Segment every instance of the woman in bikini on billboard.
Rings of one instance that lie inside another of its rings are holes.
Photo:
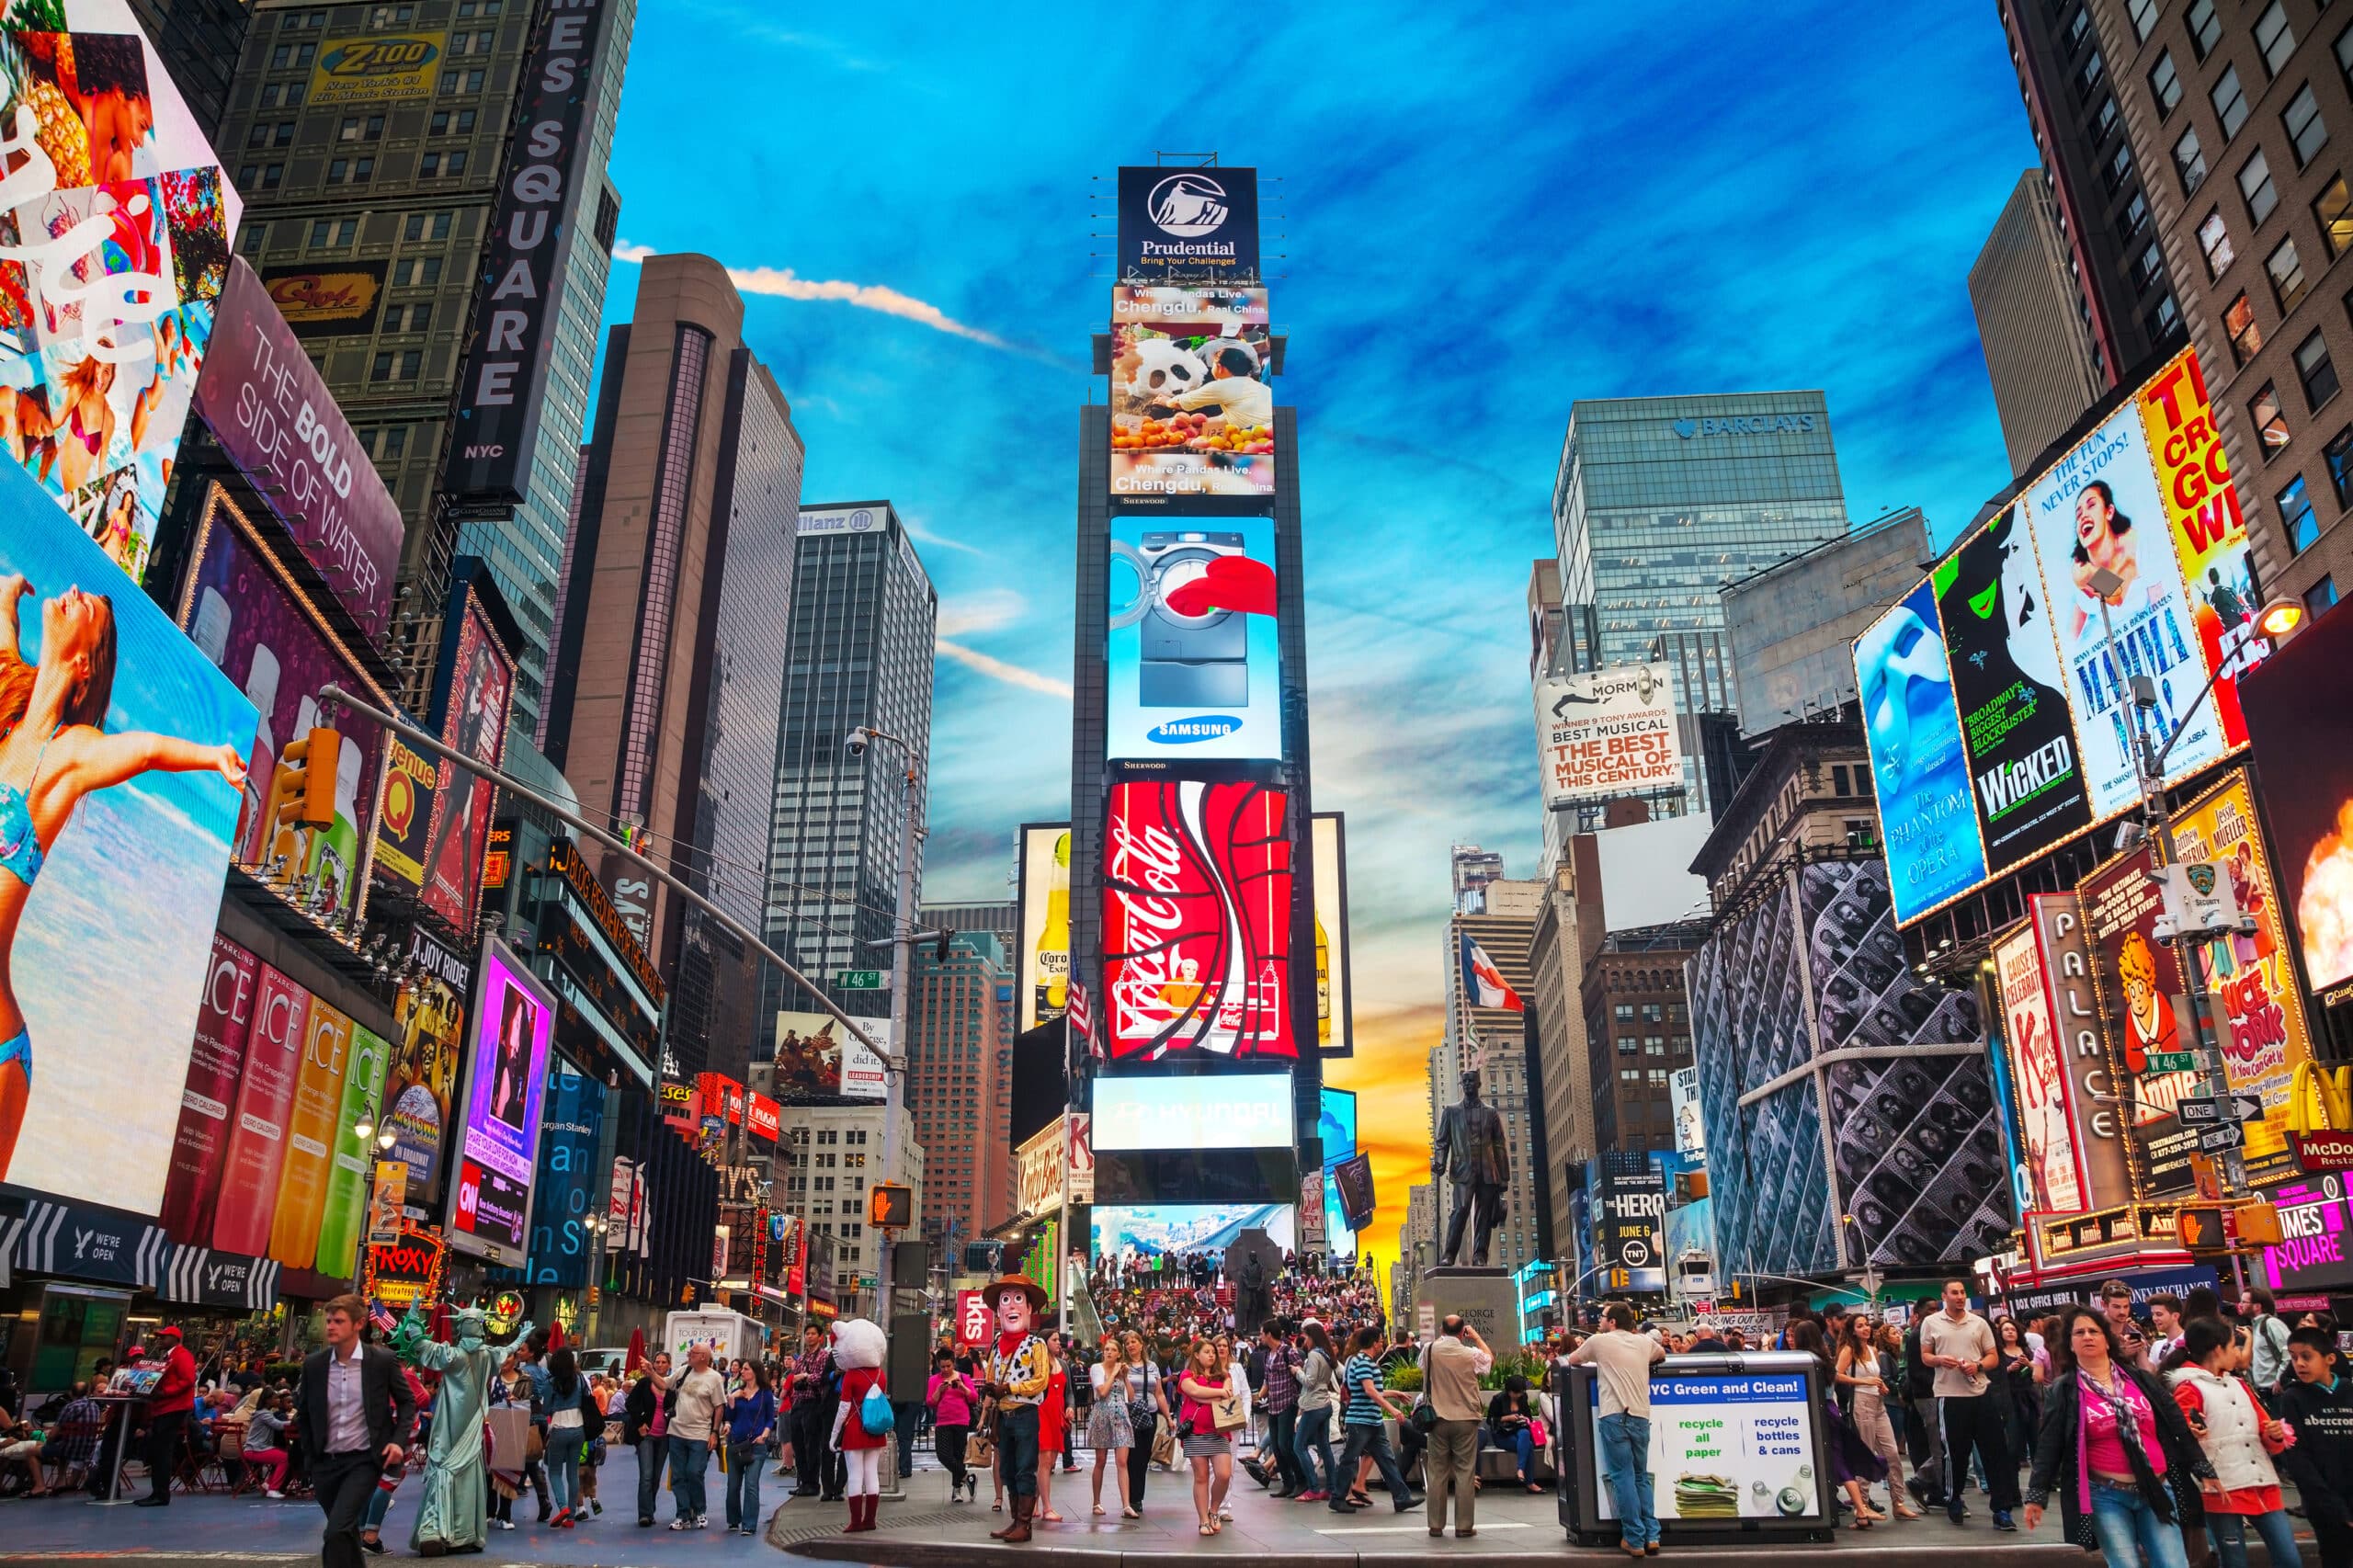
[[[22,915],[45,860],[83,798],[150,771],[218,771],[234,790],[243,787],[246,767],[233,744],[211,746],[147,732],[105,733],[102,727],[111,699],[117,656],[116,621],[110,598],[73,587],[40,605],[40,665],[27,665],[18,650],[18,603],[33,591],[21,574],[0,579],[0,1178],[7,1174],[28,1103],[32,1080],[30,1034],[13,989],[10,960]]]

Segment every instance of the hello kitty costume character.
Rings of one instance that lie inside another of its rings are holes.
[[[983,1294],[996,1314],[998,1332],[988,1360],[987,1379],[981,1390],[997,1412],[997,1459],[999,1478],[1011,1499],[1012,1520],[991,1537],[1012,1544],[1030,1540],[1035,1512],[1041,1403],[1052,1380],[1052,1364],[1046,1344],[1036,1331],[1040,1316],[1049,1303],[1048,1292],[1026,1276],[1015,1275],[993,1282]]]
[[[861,1418],[861,1404],[870,1390],[886,1389],[882,1366],[886,1352],[886,1335],[881,1326],[865,1319],[838,1320],[832,1327],[832,1350],[835,1366],[840,1371],[840,1400],[834,1418],[831,1447],[842,1455],[847,1470],[845,1492],[850,1517],[843,1534],[874,1530],[879,1505],[881,1459],[890,1437],[869,1433]]]

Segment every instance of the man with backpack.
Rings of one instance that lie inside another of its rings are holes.
[[[2289,1370],[2290,1330],[2278,1314],[2273,1292],[2264,1287],[2250,1287],[2241,1303],[2241,1311],[2249,1320],[2250,1337],[2248,1377],[2266,1406],[2276,1414],[2279,1386]]]

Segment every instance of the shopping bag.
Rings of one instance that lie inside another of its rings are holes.
[[[518,1474],[524,1471],[529,1460],[530,1438],[535,1436],[527,1408],[519,1406],[495,1406],[484,1413],[491,1439],[489,1464],[491,1469]]]

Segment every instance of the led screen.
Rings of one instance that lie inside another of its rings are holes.
[[[1320,1090],[1319,1133],[1323,1142],[1324,1178],[1322,1186],[1328,1256],[1354,1257],[1357,1246],[1355,1234],[1347,1224],[1335,1168],[1356,1153],[1357,1129],[1357,1096],[1354,1092],[1325,1087]]]
[[[1020,870],[1016,988],[1018,1032],[1024,1033],[1044,1022],[1062,1017],[1067,1006],[1070,955],[1069,863],[1071,835],[1068,824],[1026,824],[1019,828],[1018,849]]]
[[[483,946],[474,1014],[473,1059],[466,1075],[467,1089],[450,1199],[449,1236],[453,1246],[511,1267],[523,1265],[555,1006],[553,997],[505,943],[490,937]]]
[[[256,716],[253,706],[26,474],[0,462],[0,629],[8,631],[0,682],[0,778],[35,781],[31,800],[0,813],[0,1182],[150,1215],[158,1211],[174,1152],[181,1103],[169,1091],[187,1078]],[[105,680],[75,676],[111,650]]]
[[[1097,1080],[1094,1091],[1094,1147],[1106,1151],[1176,1149],[1243,1149],[1285,1147],[1293,1143],[1290,1077],[1285,1073],[1237,1073],[1180,1078],[1106,1076]]]
[[[1313,816],[1313,926],[1318,1053],[1325,1057],[1352,1057],[1351,963],[1346,862],[1346,832],[1343,812],[1317,812]]]
[[[1246,1230],[1263,1229],[1276,1246],[1288,1250],[1295,1248],[1294,1205],[1287,1203],[1257,1204],[1167,1204],[1145,1206],[1095,1205],[1091,1210],[1093,1256],[1147,1259],[1166,1255],[1202,1252],[1216,1254],[1239,1242]]]
[[[1111,521],[1107,643],[1107,756],[1119,759],[1275,759],[1282,756],[1274,530],[1270,518],[1158,518],[1121,514]]]
[[[1206,496],[1271,496],[1274,487],[1272,349],[1265,290],[1211,291],[1152,288],[1115,290],[1109,382],[1111,493],[1117,496],[1181,501]]]
[[[2282,911],[2291,919],[2310,986],[2325,1002],[2353,979],[2353,732],[2340,719],[2353,710],[2353,616],[2331,612],[2281,649],[2263,669],[2243,685],[2240,693],[2247,725],[2264,777],[2264,808],[2274,836]],[[2316,715],[2334,716],[2338,722],[2314,722]]]
[[[1883,844],[1898,921],[1914,919],[1983,881],[1987,867],[1972,803],[1969,758],[1964,752],[1947,650],[1940,633],[1934,585],[1925,580],[1866,631],[1855,645],[1857,682],[1884,830]]]
[[[1292,879],[1286,794],[1256,783],[1123,782],[1112,790],[1103,861],[1104,1026],[1111,1059],[1297,1057],[1290,1001]]]

